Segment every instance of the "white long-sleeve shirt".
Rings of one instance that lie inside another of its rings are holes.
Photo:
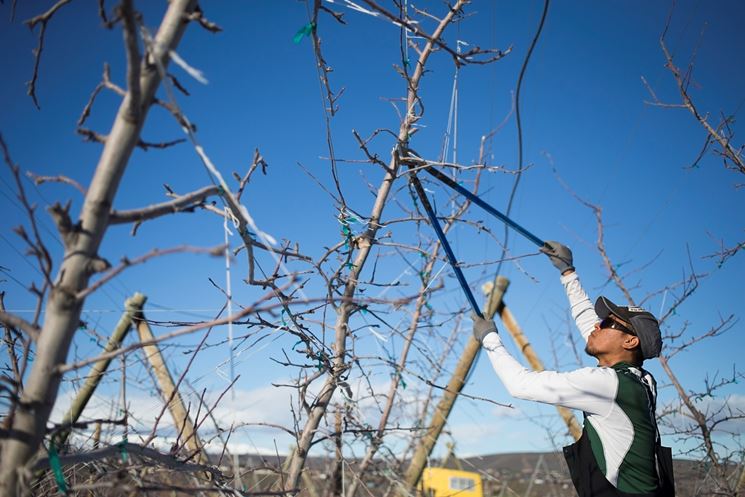
[[[585,414],[586,428],[596,460],[609,482],[621,490],[633,493],[640,493],[654,490],[657,482],[654,467],[654,444],[656,433],[653,408],[656,392],[653,378],[646,371],[623,362],[611,367],[587,367],[568,372],[546,371],[538,372],[525,369],[506,349],[499,334],[491,333],[483,338],[483,346],[495,371],[511,395],[517,398],[582,410]],[[582,287],[576,272],[561,277],[569,302],[572,315],[585,342],[599,320],[592,303]]]

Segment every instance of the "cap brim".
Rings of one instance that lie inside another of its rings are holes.
[[[599,318],[603,319],[607,317],[611,314],[630,325],[630,317],[625,313],[623,309],[616,305],[604,296],[599,296],[595,303],[595,311]]]

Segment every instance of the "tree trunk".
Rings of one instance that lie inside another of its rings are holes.
[[[359,238],[357,245],[359,250],[349,273],[343,295],[345,301],[338,307],[335,328],[334,363],[310,411],[307,421],[300,434],[297,445],[290,457],[290,464],[284,490],[296,489],[315,434],[335,391],[339,378],[347,369],[345,358],[349,316],[356,307],[352,302],[356,294],[360,274],[369,255],[379,229],[382,213],[401,164],[399,160],[397,147],[393,152],[384,177],[378,190],[366,232]],[[449,25],[466,2],[466,0],[458,0],[440,22],[425,45],[416,62],[413,74],[408,82],[407,99],[407,111],[397,135],[397,145],[407,145],[414,125],[421,117],[415,113],[419,101],[418,92],[421,78],[424,74],[426,64],[445,28]]]
[[[36,355],[7,439],[3,441],[1,450],[0,495],[14,496],[19,494],[19,472],[37,450],[44,436],[47,422],[58,393],[61,377],[57,367],[66,361],[72,339],[79,326],[83,301],[75,295],[88,286],[90,277],[101,264],[98,250],[107,228],[109,215],[116,192],[131,154],[139,139],[141,129],[161,79],[156,64],[143,64],[140,81],[139,116],[133,120],[129,112],[131,96],[129,92],[124,98],[106,141],[83,205],[79,221],[73,232],[65,233],[65,252],[55,285],[51,290],[46,305],[45,320],[36,347]],[[165,67],[169,60],[169,51],[176,47],[187,26],[185,15],[191,12],[196,4],[196,0],[171,0],[155,39],[153,53],[149,55],[150,60],[157,60]]]

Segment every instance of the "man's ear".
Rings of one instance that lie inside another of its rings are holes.
[[[623,348],[627,350],[631,350],[636,348],[640,346],[640,341],[638,337],[633,335],[627,335],[624,341],[623,342]]]

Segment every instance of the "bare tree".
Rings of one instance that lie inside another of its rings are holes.
[[[44,261],[45,282],[43,291],[49,291],[44,322],[40,328],[31,323],[23,323],[22,327],[38,335],[36,346],[36,357],[9,425],[9,437],[2,441],[2,469],[0,473],[0,488],[5,495],[16,495],[18,488],[19,470],[37,450],[45,431],[45,426],[57,395],[61,377],[56,367],[65,362],[70,344],[79,324],[81,310],[84,300],[77,295],[88,287],[91,276],[106,270],[109,265],[97,252],[107,228],[110,210],[121,178],[132,151],[139,141],[139,135],[161,79],[158,66],[168,66],[170,51],[176,47],[188,24],[186,18],[195,9],[196,1],[182,0],[172,2],[146,58],[142,58],[129,41],[134,34],[134,26],[125,23],[125,38],[128,50],[128,89],[104,146],[98,166],[88,188],[79,220],[75,224],[70,217],[69,209],[57,204],[52,212],[65,245],[65,254],[56,279],[52,280],[51,265],[38,241],[36,247]],[[3,143],[6,161],[18,176],[18,167],[10,158],[7,148]],[[124,2],[122,9],[125,18],[131,18],[131,2]],[[13,326],[13,322],[2,316],[5,324]]]
[[[459,53],[450,48],[441,40],[443,32],[457,17],[468,2],[464,0],[458,0],[441,19],[437,19],[435,27],[430,34],[408,19],[391,13],[372,1],[364,1],[369,7],[420,36],[425,40],[422,47],[415,47],[419,56],[413,64],[413,71],[410,75],[406,64],[400,69],[406,83],[405,107],[393,150],[387,164],[381,164],[377,158],[373,160],[386,170],[383,180],[377,189],[374,205],[368,217],[367,230],[355,239],[353,247],[356,254],[352,255],[350,250],[351,267],[343,287],[343,297],[350,302],[355,296],[361,275],[381,224],[382,215],[395,181],[401,174],[402,159],[406,157],[411,135],[415,133],[414,127],[423,115],[423,107],[419,93],[420,85],[429,58],[436,49],[445,50],[452,55],[456,64],[481,62],[475,57],[485,52],[477,50],[465,55]],[[298,438],[298,443],[291,457],[284,488],[289,489],[297,486],[309,450],[319,425],[339,383],[349,366],[345,356],[347,338],[350,333],[349,320],[357,306],[350,303],[343,303],[335,309],[337,316],[334,327],[335,339],[331,368],[318,395],[308,409],[308,418]],[[501,57],[503,53],[499,52],[486,60],[491,62]],[[415,320],[411,326],[416,329]]]

